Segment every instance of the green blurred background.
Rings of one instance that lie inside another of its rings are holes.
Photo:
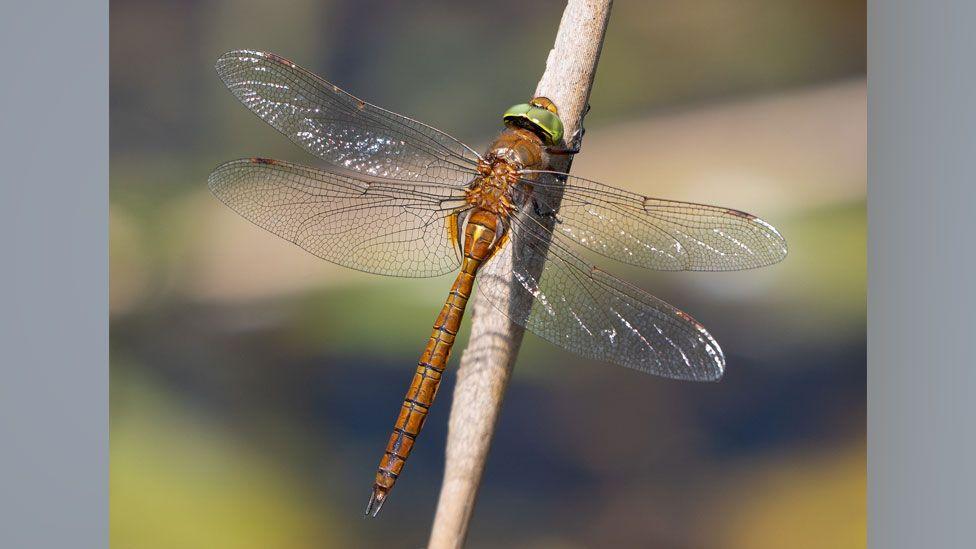
[[[117,548],[419,547],[425,544],[440,484],[446,425],[455,380],[451,369],[420,443],[379,522],[361,519],[374,472],[405,389],[452,278],[406,280],[368,275],[332,266],[254,227],[213,199],[206,189],[207,174],[220,161],[255,155],[317,163],[236,102],[211,69],[216,56],[235,47],[270,50],[292,59],[372,102],[427,122],[482,148],[498,130],[501,110],[530,96],[543,69],[564,4],[558,1],[420,2],[299,0],[295,2],[116,0],[111,3],[111,534]],[[787,261],[767,269],[737,273],[654,273],[603,265],[699,318],[727,352],[728,372],[720,384],[677,383],[578,358],[529,335],[516,366],[469,537],[469,547],[711,547],[750,548],[859,547],[865,545],[865,293],[866,189],[865,4],[846,0],[616,0],[593,93],[585,143],[573,173],[649,195],[719,204],[759,214],[779,228],[791,245]]]

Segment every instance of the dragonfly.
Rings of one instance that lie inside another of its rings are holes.
[[[763,267],[786,257],[787,242],[773,226],[753,215],[730,208],[652,198],[550,169],[554,155],[575,154],[579,149],[567,146],[557,105],[542,96],[512,107],[503,114],[503,129],[483,154],[436,128],[366,102],[284,58],[269,52],[238,50],[220,56],[215,70],[229,90],[252,112],[327,165],[321,169],[268,158],[245,158],[220,164],[209,176],[208,185],[215,197],[254,224],[330,262],[359,271],[399,277],[433,277],[457,272],[420,358],[375,475],[366,515],[376,517],[401,473],[433,404],[477,278],[477,293],[514,322],[551,343],[582,356],[681,381],[715,381],[723,375],[726,361],[719,345],[703,325],[684,312],[588,263],[581,255],[585,250],[631,265],[663,271],[727,271]]]

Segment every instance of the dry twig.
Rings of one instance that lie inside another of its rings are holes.
[[[469,344],[462,357],[449,423],[444,479],[429,543],[431,549],[458,548],[464,542],[503,398],[524,333],[523,329],[498,312],[494,306],[477,297],[472,302],[472,326]],[[612,0],[569,0],[561,20],[554,47],[549,54],[544,73],[534,95],[548,97],[558,106],[568,139],[581,128],[609,17]],[[554,158],[552,169],[569,172],[572,156]],[[540,264],[530,266],[538,275],[544,266]],[[528,305],[511,302],[512,307]]]

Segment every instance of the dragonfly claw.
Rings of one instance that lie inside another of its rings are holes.
[[[386,497],[386,492],[374,487],[368,503],[365,510],[365,517],[377,517],[382,507]]]

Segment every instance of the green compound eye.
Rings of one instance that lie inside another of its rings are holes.
[[[528,129],[538,134],[548,146],[556,146],[563,137],[563,125],[555,110],[555,106],[546,98],[536,98],[530,103],[516,105],[508,109],[502,117],[505,124]]]

